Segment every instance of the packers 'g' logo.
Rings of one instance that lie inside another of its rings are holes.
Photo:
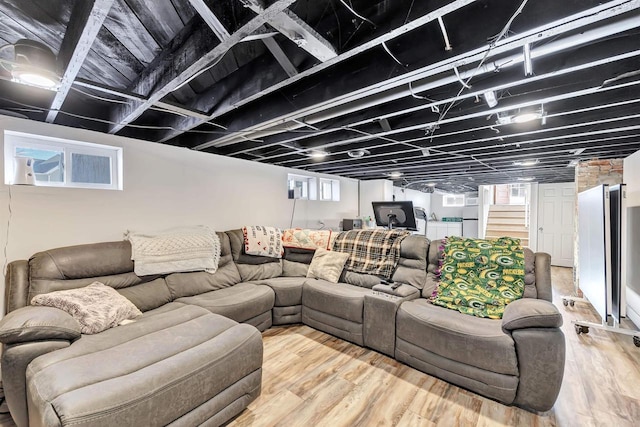
[[[506,266],[511,266],[514,264],[514,260],[511,257],[502,255],[504,256],[500,256],[496,257],[496,261],[499,265]]]

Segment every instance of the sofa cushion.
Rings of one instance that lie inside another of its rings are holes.
[[[280,277],[278,278],[269,279],[257,282],[257,283],[269,286],[275,291],[275,307],[299,306],[302,300],[303,284],[306,279],[301,277]]]
[[[157,308],[172,301],[172,297],[168,287],[164,278],[159,278],[152,281],[139,284],[116,290],[122,295],[130,301],[143,312]]]
[[[229,318],[239,322],[243,322],[270,311],[273,308],[275,299],[274,291],[270,287],[263,285],[258,285],[251,283],[240,283],[231,287],[194,296],[181,298],[177,299],[176,302],[202,307],[212,312]]]
[[[322,279],[333,283],[337,283],[340,277],[345,264],[349,258],[349,254],[340,252],[330,251],[320,248],[318,248],[315,253],[307,273],[307,278],[313,278]]]
[[[101,283],[95,282],[83,288],[53,292],[36,296],[31,302],[32,305],[55,307],[68,313],[79,322],[82,334],[95,334],[116,326],[125,320],[132,319],[142,314],[136,306],[112,288]]]
[[[400,250],[400,258],[396,269],[392,277],[393,281],[410,284],[416,288],[421,289],[425,286],[427,270],[427,253],[429,241],[424,237],[419,235],[411,235],[402,240]]]
[[[466,315],[455,311],[433,305],[425,299],[422,298],[403,303],[398,311],[396,321],[397,337],[445,358],[490,371],[503,374],[512,375],[518,375],[517,357],[515,350],[515,345],[510,335],[504,333],[502,329],[502,320],[475,317]]]
[[[374,292],[370,289],[364,288],[343,283],[339,283],[335,284],[321,279],[307,279],[304,284],[303,288],[302,301],[303,306],[314,310],[357,323],[363,324],[364,300],[364,296]]]
[[[281,259],[263,256],[247,255],[244,251],[244,238],[242,229],[231,230],[226,232],[230,243],[232,256],[240,275],[242,281],[246,282],[272,278],[282,276],[282,266]]]
[[[137,322],[93,336],[85,336],[70,347],[43,355],[32,362],[27,369],[30,420],[39,425],[167,425],[204,404],[219,394],[260,370],[262,359],[262,341],[258,330],[248,325],[239,325],[235,322],[197,307],[173,305],[171,310],[149,311]],[[234,398],[239,398],[259,387],[259,382],[252,382]],[[210,416],[224,409],[226,405],[208,410]]]
[[[284,247],[285,253],[282,262],[282,266],[283,270],[282,275],[288,277],[306,277],[309,266],[312,260],[316,249],[290,248]]]

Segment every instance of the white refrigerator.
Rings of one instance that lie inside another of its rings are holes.
[[[478,236],[478,206],[471,206],[462,208],[462,237],[477,238]]]

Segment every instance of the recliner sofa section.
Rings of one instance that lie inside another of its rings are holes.
[[[509,305],[502,320],[479,319],[431,305],[426,301],[436,287],[440,242],[428,242],[423,236],[409,236],[401,242],[400,261],[392,279],[403,284],[394,290],[374,276],[343,271],[338,284],[305,277],[314,254],[311,250],[286,248],[282,259],[246,255],[241,229],[219,234],[222,250],[217,273],[178,273],[154,277],[139,277],[134,274],[129,242],[110,242],[55,249],[36,254],[28,261],[11,262],[6,279],[7,311],[12,313],[3,320],[2,333],[12,326],[18,333],[5,344],[2,360],[5,391],[10,410],[19,427],[47,425],[104,425],[104,413],[117,414],[120,425],[174,425],[222,424],[240,413],[260,393],[262,356],[261,332],[273,325],[302,323],[352,342],[384,353],[420,370],[501,402],[541,411],[551,408],[557,395],[564,368],[564,338],[559,328],[563,319],[552,304],[549,257],[526,250],[526,297]],[[80,332],[48,331],[44,326],[69,322],[70,316],[58,309],[53,317],[44,307],[28,307],[28,303],[35,294],[86,286],[96,280],[115,288],[145,313],[136,322],[79,339]],[[168,401],[164,390],[179,390],[181,404]],[[80,390],[105,390],[93,399]]]

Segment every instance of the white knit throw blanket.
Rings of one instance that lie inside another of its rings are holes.
[[[134,263],[134,272],[139,276],[162,274],[167,274],[177,272],[204,271],[214,274],[217,270],[221,251],[220,240],[216,233],[205,226],[176,228],[153,234],[136,233],[128,231],[124,237],[130,241],[132,249],[132,259]]]

